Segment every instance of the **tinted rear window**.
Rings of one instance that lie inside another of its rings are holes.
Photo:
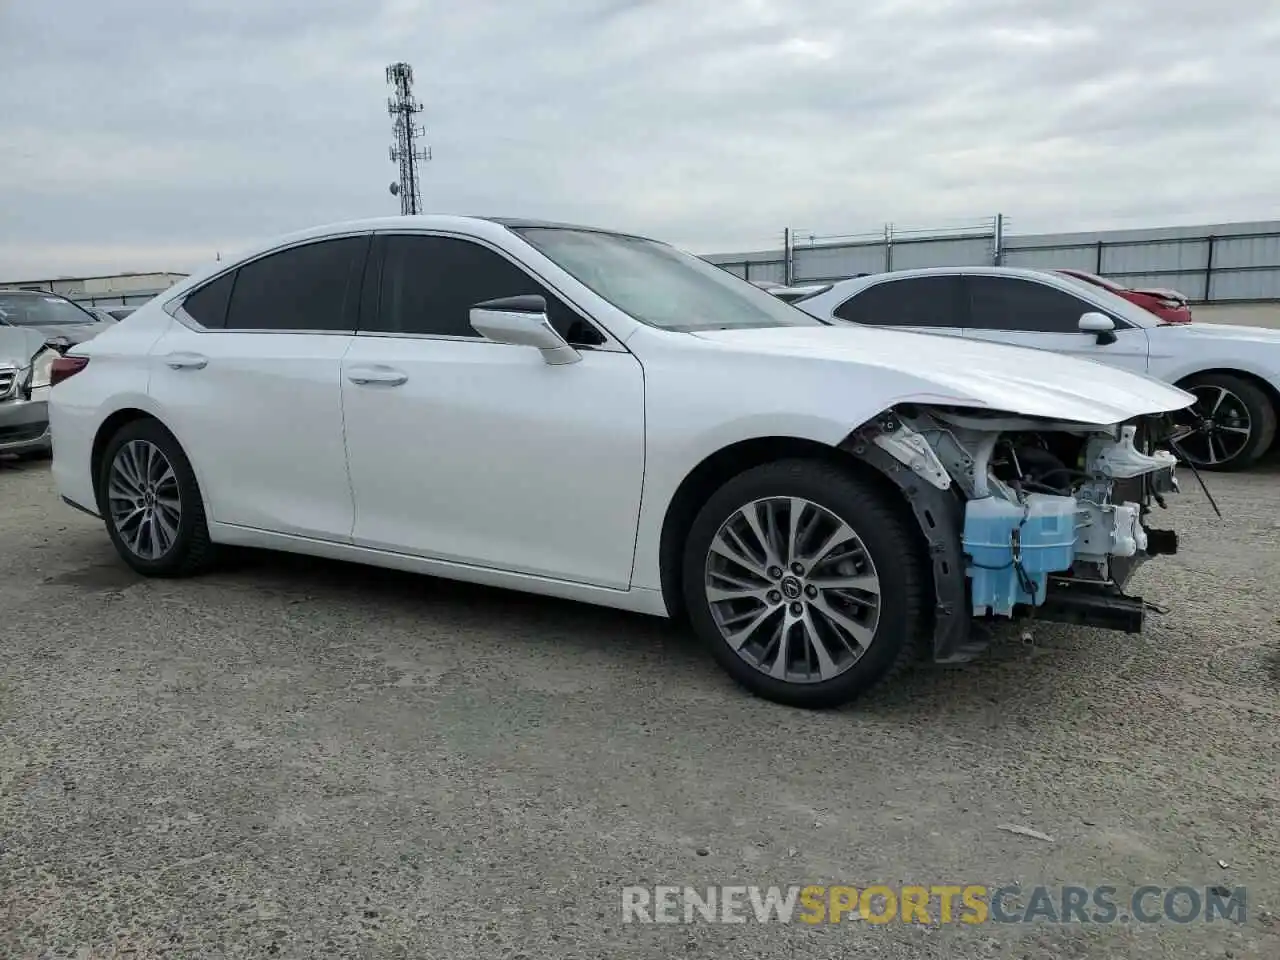
[[[206,328],[217,329],[225,326],[230,299],[235,277],[235,271],[231,271],[200,288],[184,300],[183,307],[190,316]]]
[[[239,268],[231,294],[226,329],[325,331],[355,330],[361,275],[369,239],[366,235],[321,241],[287,249],[251,262]]]

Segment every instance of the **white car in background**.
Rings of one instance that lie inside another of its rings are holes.
[[[723,668],[756,694],[805,707],[839,704],[924,655],[960,661],[982,646],[971,618],[1023,615],[1139,630],[1145,604],[1120,589],[1136,563],[1175,547],[1174,533],[1149,526],[1148,505],[1176,489],[1172,454],[1134,446],[1137,426],[1192,403],[1192,396],[1153,380],[1051,354],[823,323],[701,259],[649,239],[565,225],[455,217],[394,217],[320,228],[275,241],[185,280],[54,364],[51,406],[56,486],[67,501],[102,518],[120,556],[141,574],[173,577],[204,570],[221,544],[269,548],[392,567],[659,615],[686,615]]]
[[[1180,420],[1191,431],[1177,441],[1178,452],[1199,467],[1227,470],[1249,467],[1267,452],[1275,442],[1280,396],[1280,330],[1206,323],[1165,323],[1152,313],[1100,287],[1056,273],[1006,267],[961,267],[906,270],[841,281],[822,293],[794,305],[820,319],[1012,344],[1073,355],[1147,374],[1184,388],[1196,396],[1197,402]],[[1077,386],[1088,391],[1087,378]]]

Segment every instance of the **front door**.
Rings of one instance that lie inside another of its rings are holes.
[[[1145,373],[1148,362],[1147,330],[1131,325],[1117,315],[1108,314],[1116,325],[1113,342],[1079,329],[1080,316],[1089,312],[1107,313],[1091,303],[1052,286],[1016,276],[1000,275],[966,275],[969,313],[965,333],[966,337],[999,342],[1067,354]]]
[[[374,260],[381,263],[378,304],[343,360],[342,385],[349,467],[357,506],[352,538],[360,545],[449,561],[620,589],[629,587],[644,466],[644,390],[642,369],[633,355],[605,341],[598,331],[503,253],[469,239],[418,234],[378,237]],[[487,341],[469,327],[469,306],[493,298],[539,293],[549,301],[552,324],[581,349],[581,362],[548,366],[537,349]]]

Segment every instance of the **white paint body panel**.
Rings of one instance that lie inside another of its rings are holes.
[[[88,509],[97,510],[90,462],[94,439],[101,425],[117,411],[136,409],[159,415],[148,393],[151,348],[173,322],[162,310],[139,312],[100,335],[71,352],[92,357],[93,376],[87,376],[87,370],[59,385],[50,392],[49,415],[54,451],[51,475],[60,494]]]
[[[1234,370],[1254,374],[1280,390],[1280,330],[1221,324],[1162,324],[1159,318],[1140,307],[1097,286],[1053,273],[1020,268],[967,267],[963,268],[924,268],[858,278],[835,284],[831,290],[796,305],[813,316],[846,325],[834,317],[834,311],[850,297],[876,283],[911,277],[944,275],[1007,276],[1040,283],[1068,293],[1131,325],[1117,330],[1117,343],[1100,345],[1093,334],[964,329],[964,337],[1067,354],[1142,373],[1173,384],[1197,373],[1209,370]]]
[[[623,589],[629,586],[644,467],[644,387],[642,370],[633,354],[584,350],[580,363],[548,365],[536,349],[486,341],[358,336],[343,362],[342,388],[351,479],[357,503],[353,542],[362,546]],[[350,372],[377,364],[408,376],[403,385],[354,384]]]
[[[354,512],[345,456],[339,377],[341,359],[354,338],[350,335],[237,332],[227,331],[197,332],[174,320],[152,349],[149,395],[164,415],[161,419],[180,440],[193,464],[198,464],[207,513],[214,521],[307,536],[349,539]],[[169,367],[170,357],[191,355],[208,361],[202,369]]]
[[[1164,380],[1175,382],[1200,371],[1212,369],[1227,369],[1247,372],[1266,380],[1280,391],[1280,330],[1257,327],[1194,323],[1162,326],[1148,330],[1150,349],[1150,373]]]
[[[187,450],[203,492],[215,541],[347,559],[655,613],[664,613],[659,562],[662,527],[674,493],[697,465],[735,442],[785,436],[833,446],[878,412],[901,402],[939,403],[1107,425],[1141,414],[1183,408],[1192,397],[1154,380],[1072,358],[969,341],[843,326],[815,326],[676,333],[647,326],[608,303],[499,223],[455,217],[400,217],[318,228],[247,251],[245,257],[308,239],[357,232],[429,232],[468,237],[500,249],[601,327],[611,342],[568,365],[546,365],[536,349],[466,339],[202,331],[189,329],[168,315],[187,292],[242,258],[209,267],[74,352],[91,358],[87,368],[52,390],[56,478],[60,492],[81,505],[93,507],[90,450],[103,421],[115,410],[140,409],[164,421]],[[353,384],[347,375],[374,365],[405,374],[399,386]],[[165,361],[171,353],[199,354],[209,362],[197,369],[172,370]]]

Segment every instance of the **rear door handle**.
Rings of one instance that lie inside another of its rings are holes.
[[[209,359],[201,355],[193,353],[170,353],[165,359],[166,364],[173,369],[202,369],[206,367]]]
[[[399,386],[405,383],[409,377],[404,372],[387,366],[378,365],[370,367],[353,367],[347,374],[348,379],[354,384],[361,385]]]

